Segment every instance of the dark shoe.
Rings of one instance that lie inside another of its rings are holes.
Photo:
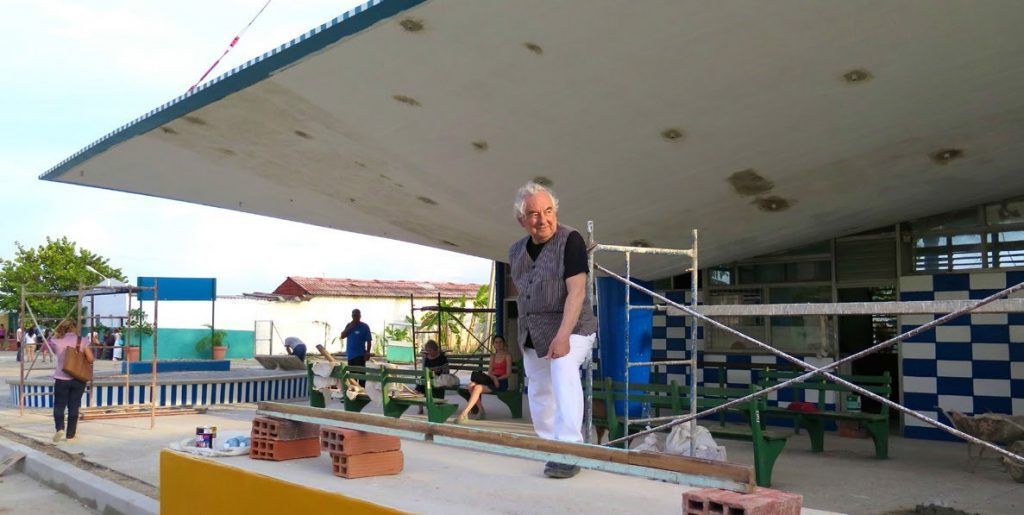
[[[545,464],[544,475],[550,478],[559,478],[557,479],[571,478],[577,475],[580,470],[579,466],[554,462],[548,462]]]

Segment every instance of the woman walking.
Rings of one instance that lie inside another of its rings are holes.
[[[67,349],[78,346],[81,338],[77,321],[65,319],[57,327],[55,337],[45,343],[57,358],[57,364],[54,369],[53,377],[54,381],[54,419],[56,431],[53,437],[53,442],[57,443],[64,438],[70,440],[75,438],[82,397],[86,387],[86,383],[72,377],[63,370]],[[80,349],[85,355],[88,362],[92,363],[94,359],[91,347],[99,342],[94,332],[89,334],[89,341],[81,342]],[[67,409],[68,415],[65,434],[65,409]]]

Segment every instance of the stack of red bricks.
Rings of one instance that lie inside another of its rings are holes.
[[[348,479],[374,476],[398,474],[402,471],[404,463],[403,453],[400,449],[400,439],[397,437],[335,427],[320,427],[320,438],[322,449],[328,451],[331,457],[333,474]]]
[[[800,515],[802,506],[802,495],[789,493],[771,489],[758,487],[753,493],[745,494],[725,490],[710,488],[688,491],[683,494],[683,515]]]
[[[278,461],[314,457],[318,457],[320,453],[320,425],[269,417],[254,417],[252,424],[251,437],[250,458],[257,459]]]

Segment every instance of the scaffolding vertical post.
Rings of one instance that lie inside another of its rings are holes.
[[[585,377],[584,414],[585,414],[584,439],[585,443],[591,443],[591,436],[593,425],[593,355],[594,349],[599,347],[600,320],[596,313],[597,299],[597,293],[595,289],[594,264],[594,256],[592,252],[588,252],[588,263],[587,290],[590,296],[590,304],[584,308],[589,309],[597,322],[597,327],[594,344],[587,354],[585,361]],[[592,220],[587,222],[588,240],[588,247],[592,247],[594,243],[594,224]]]
[[[25,386],[24,382],[25,378],[24,363],[26,358],[25,349],[25,345],[23,345],[25,330],[24,332],[25,308],[25,285],[22,284],[20,290],[19,317],[18,322],[19,330],[15,332],[16,339],[20,331],[22,336],[17,343],[18,352],[20,356],[19,365],[19,378],[18,396],[19,416],[24,416],[24,394]]]
[[[150,415],[150,429],[155,428],[156,394],[155,396],[157,382],[158,364],[157,360],[158,348],[158,304],[159,300],[158,287],[158,279],[154,277],[153,284],[154,318],[153,329],[151,366]]]
[[[697,405],[697,375],[698,353],[697,336],[699,321],[696,317],[690,315],[691,327],[689,344],[690,350],[690,416],[696,415]],[[698,231],[694,228],[691,261],[691,304],[695,311],[698,306],[698,276],[699,272],[698,257]],[[690,422],[690,457],[695,456],[696,427],[697,423],[695,419]]]
[[[417,326],[415,314],[415,299],[414,294],[410,294],[410,314],[412,347],[413,351],[413,368],[416,369],[417,343],[417,332],[416,330]],[[386,348],[385,350],[385,358],[386,356]]]
[[[630,430],[630,413],[631,409],[630,398],[630,370],[633,365],[631,361],[630,343],[630,317],[632,308],[631,299],[631,293],[632,287],[627,284],[625,294],[625,368],[624,372],[625,394],[624,419],[624,435],[628,437]],[[627,281],[632,282],[631,271],[631,252],[625,251],[625,268]]]

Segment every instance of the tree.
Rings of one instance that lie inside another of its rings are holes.
[[[55,240],[47,237],[45,244],[34,248],[24,246],[19,242],[15,242],[15,254],[12,260],[0,258],[0,310],[19,311],[21,288],[23,284],[26,292],[59,292],[76,291],[81,285],[93,285],[103,279],[87,269],[87,265],[109,278],[125,281],[125,277],[120,269],[110,266],[107,259],[79,246],[65,236]],[[40,297],[31,297],[31,308],[37,317],[58,318],[72,314],[76,298]]]

